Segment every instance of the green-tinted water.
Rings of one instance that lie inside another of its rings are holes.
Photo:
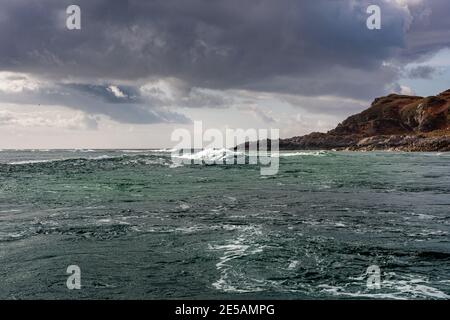
[[[304,152],[281,154],[279,174],[261,177],[258,165],[196,165],[173,166],[169,153],[157,151],[4,151],[0,151],[0,298],[219,298],[446,298],[450,297],[450,154]],[[66,269],[70,264],[81,267],[82,290],[68,290]],[[372,264],[381,268],[381,289],[367,289],[365,271]]]

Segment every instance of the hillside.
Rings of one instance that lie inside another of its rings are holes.
[[[317,149],[377,150],[428,151],[450,151],[450,89],[436,96],[423,97],[392,94],[385,97],[376,98],[369,108],[358,114],[350,116],[335,128],[326,133],[315,132],[307,135],[280,140],[280,150]]]

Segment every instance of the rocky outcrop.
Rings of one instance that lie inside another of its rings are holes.
[[[375,136],[362,139],[355,144],[347,147],[348,150],[362,150],[367,151],[382,150],[399,151],[422,152],[429,152],[438,151],[445,152],[450,151],[450,135],[445,136],[431,137],[420,135],[391,135],[389,136]]]
[[[351,116],[341,123],[334,129],[326,133],[315,132],[308,135],[279,140],[279,146],[281,150],[329,149],[346,150],[386,150],[409,151],[450,151],[450,89],[436,96],[425,97],[391,94],[385,97],[376,98],[369,108],[358,114]]]

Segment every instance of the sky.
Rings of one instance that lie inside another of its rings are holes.
[[[424,96],[437,94],[450,88],[450,2],[446,0],[276,0],[127,0],[119,1],[97,0],[0,0],[0,149],[101,148],[161,148],[174,146],[170,133],[181,128],[192,130],[194,121],[203,121],[203,127],[224,131],[228,128],[280,129],[280,137],[290,137],[317,131],[326,132],[350,115],[366,109],[374,98],[391,93],[412,94]],[[73,3],[81,8],[81,30],[68,30],[66,8]],[[367,29],[367,7],[375,4],[381,8],[381,29]]]

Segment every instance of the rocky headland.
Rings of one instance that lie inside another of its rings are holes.
[[[393,94],[375,99],[369,108],[358,114],[352,115],[342,122],[336,128],[325,133],[316,132],[306,135],[279,140],[279,150],[312,150],[316,149],[327,150],[346,150],[365,151],[380,150],[403,151],[450,151],[450,89],[435,96],[423,97]]]

